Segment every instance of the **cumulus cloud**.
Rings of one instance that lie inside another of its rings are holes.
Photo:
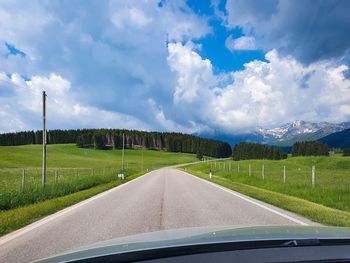
[[[175,103],[184,101],[187,102],[192,102],[199,96],[204,96],[203,92],[206,92],[206,88],[213,86],[216,82],[216,80],[212,73],[212,67],[211,62],[207,59],[202,59],[196,52],[192,50],[194,47],[193,43],[189,42],[185,45],[179,43],[169,43],[168,47],[169,53],[168,59],[168,63],[171,69],[176,73],[177,77],[177,84],[174,95],[174,99]]]
[[[172,95],[176,78],[167,65],[167,41],[186,41],[201,38],[211,31],[206,17],[197,16],[187,5],[185,1],[165,2],[160,6],[158,1],[93,1],[73,2],[69,1],[51,2],[34,1],[27,3],[6,0],[0,2],[0,71],[4,72],[9,75],[16,73],[25,79],[30,79],[34,81],[34,76],[49,76],[53,72],[70,82],[70,93],[79,97],[79,104],[110,112],[118,112],[143,120],[151,125],[155,130],[160,127],[158,121],[149,113],[147,97],[155,97],[160,100],[166,105],[172,102]],[[26,53],[27,57],[13,56],[7,56],[5,41]],[[168,115],[166,106],[164,112]]]
[[[200,123],[205,123],[210,127],[230,133],[253,130],[260,126],[271,126],[286,122],[292,119],[303,119],[315,121],[325,120],[334,121],[349,120],[350,80],[344,77],[344,73],[349,67],[345,65],[338,66],[330,62],[318,62],[305,66],[291,56],[283,57],[274,49],[266,54],[266,62],[257,60],[246,64],[244,70],[230,73],[233,82],[220,86],[221,77],[214,74],[212,70],[211,63],[208,59],[203,59],[192,49],[191,45],[184,45],[177,43],[169,46],[169,59],[171,68],[178,73],[178,87],[181,86],[181,94],[193,94],[193,84],[182,85],[184,79],[196,80],[196,83],[201,83],[201,87],[197,89],[201,91],[202,96],[191,96],[191,101],[185,96],[177,96],[178,89],[173,93],[179,107],[185,107],[187,111],[196,112]],[[204,70],[196,70],[205,64],[205,74],[199,74]],[[184,77],[182,71],[187,72]],[[214,88],[213,83],[218,83]]]
[[[210,18],[195,13],[184,0],[174,1],[137,0],[125,1],[75,1],[45,2],[39,1],[21,2],[3,0],[0,4],[0,116],[1,120],[0,131],[31,129],[40,128],[41,97],[40,90],[48,90],[48,104],[49,128],[106,127],[122,127],[140,129],[169,130],[188,132],[210,131],[214,129],[222,129],[229,132],[282,123],[293,119],[341,121],[349,119],[349,30],[349,20],[345,18],[347,3],[341,1],[327,2],[303,1],[303,5],[294,1],[227,1],[225,12],[216,0],[212,4],[216,14],[229,29],[241,27],[244,35],[239,38],[227,37],[226,46],[232,51],[262,48],[267,52],[265,61],[253,61],[245,65],[243,70],[236,72],[223,72],[207,58],[201,57],[199,53],[210,54],[205,50],[199,51],[201,39],[214,32],[209,25]],[[27,55],[9,55],[6,43],[10,44]]]
[[[350,32],[350,20],[349,18],[350,2],[345,0],[327,0],[323,1],[311,0],[304,1],[282,0],[263,0],[259,1],[249,0],[228,0],[226,3],[226,10],[228,14],[226,18],[227,24],[230,28],[238,27],[243,28],[246,35],[255,34],[259,39],[259,46],[268,51],[274,48],[284,55],[291,55],[300,61],[307,64],[321,60],[334,59],[338,59],[345,55],[347,56],[347,62],[349,62]]]
[[[241,50],[255,50],[257,49],[256,46],[255,38],[251,36],[243,36],[236,39],[234,39],[231,35],[226,39],[225,44],[225,45],[230,51]]]
[[[207,126],[206,125],[197,123],[193,121],[190,121],[186,120],[186,125],[182,125],[166,117],[164,112],[161,106],[156,103],[154,99],[150,98],[149,97],[148,101],[152,112],[158,122],[161,126],[161,130],[165,131],[182,132],[188,133],[190,134],[195,133],[212,132],[212,129]]]
[[[141,28],[149,24],[152,20],[152,18],[147,16],[142,10],[132,7],[130,8],[122,9],[117,11],[113,13],[112,18],[111,18],[114,25],[119,29],[126,27],[135,26],[139,28]]]
[[[48,93],[47,104],[47,121],[49,129],[65,128],[98,127],[113,127],[135,129],[151,129],[148,125],[134,117],[124,114],[98,109],[98,108],[80,104],[78,99],[71,95],[71,85],[69,81],[54,73],[47,77],[43,76],[33,76],[31,80],[25,80],[19,74],[15,73],[10,76],[0,72],[0,103],[0,113],[1,119],[0,130],[3,132],[33,129],[39,128],[41,123],[42,101],[42,91],[44,90]],[[6,95],[3,94],[7,91]]]

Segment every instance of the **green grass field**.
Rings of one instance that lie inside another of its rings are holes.
[[[187,167],[190,171],[197,172],[208,175],[211,168],[214,177],[224,179],[227,181],[251,186],[299,198],[329,207],[345,211],[350,211],[350,158],[335,155],[331,157],[290,157],[284,160],[279,161],[265,160],[256,160],[234,161],[230,160],[217,162],[206,163],[191,165]],[[312,165],[315,165],[316,171],[316,184],[314,189],[311,184],[311,173]],[[286,180],[284,184],[283,173],[284,165],[286,168]],[[264,164],[264,179],[262,175],[262,167]],[[251,174],[249,177],[249,164],[251,168]]]
[[[117,180],[117,174],[121,172],[121,150],[99,150],[79,148],[72,144],[64,144],[60,145],[47,145],[47,186],[44,192],[41,188],[41,179],[42,149],[40,145],[11,146],[7,147],[3,146],[0,147],[0,210],[6,210],[62,196],[93,187],[102,184]],[[143,173],[158,168],[170,165],[196,161],[195,155],[191,154],[162,152],[149,150],[125,150],[125,175],[130,176],[139,173]],[[24,179],[24,183],[22,187],[22,179]]]

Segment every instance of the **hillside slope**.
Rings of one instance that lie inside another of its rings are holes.
[[[318,140],[320,141],[327,144],[329,147],[338,148],[343,148],[350,147],[350,129],[347,129],[345,130],[331,134],[320,139]]]

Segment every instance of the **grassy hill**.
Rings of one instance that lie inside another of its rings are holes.
[[[47,145],[47,166],[53,168],[57,167],[62,168],[96,168],[116,166],[121,166],[121,150],[97,150],[86,148],[80,148],[73,144],[57,144],[55,145]],[[0,168],[23,168],[36,167],[40,168],[42,164],[42,145],[24,145],[22,146],[0,146]],[[125,150],[125,162],[128,162],[131,166],[136,165],[141,166],[142,151],[144,158],[144,163],[155,168],[167,165],[176,164],[195,161],[197,157],[193,154],[153,151],[153,150],[130,150]]]
[[[318,140],[320,141],[327,144],[329,147],[338,148],[343,148],[350,147],[350,129],[347,129],[345,130],[331,134],[320,139]]]
[[[85,148],[79,148],[72,144],[65,144],[59,145],[47,145],[47,186],[45,191],[42,190],[41,181],[42,149],[40,145],[8,146],[0,146],[0,210],[6,210],[25,205],[38,202],[90,188],[100,184],[108,183],[119,179],[117,176],[121,171],[121,150],[97,150]],[[155,169],[166,166],[196,161],[196,156],[193,154],[165,152],[149,150],[131,150],[125,150],[125,158],[124,173],[127,177],[132,175],[139,174]]]

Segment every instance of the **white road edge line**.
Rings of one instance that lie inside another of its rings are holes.
[[[308,224],[298,219],[292,217],[288,215],[271,208],[248,198],[231,190],[211,182],[186,172],[183,172],[197,179],[210,185],[220,189],[226,192],[253,204],[257,206],[267,210],[278,215],[287,219],[295,223],[306,226],[310,224]]]
[[[53,214],[47,216],[42,219],[35,222],[17,230],[5,235],[4,236],[0,238],[0,246],[20,236],[33,230],[66,214],[70,212],[75,209],[85,205],[91,202],[108,194],[113,191],[117,190],[127,185],[132,182],[134,182],[142,178],[152,172],[157,171],[155,170],[154,170],[142,175],[141,176],[130,181],[117,186],[113,188],[96,195],[89,198],[78,203],[63,209]]]

